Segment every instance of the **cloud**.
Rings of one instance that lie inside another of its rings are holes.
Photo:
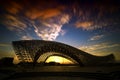
[[[90,40],[92,41],[101,39],[104,35],[98,35],[91,37]]]
[[[89,21],[83,22],[79,22],[79,21],[75,23],[75,25],[77,28],[81,28],[85,30],[91,30],[95,28],[90,26],[94,25],[92,24],[94,23]]]
[[[22,38],[20,39],[25,40],[32,40],[32,37],[28,36],[24,36],[26,35],[22,36]]]
[[[118,18],[119,14],[119,10],[120,6],[116,4],[118,2],[111,2],[107,1],[109,2],[104,1],[100,1],[99,3],[99,1],[95,1],[95,3],[91,4],[89,4],[89,1],[87,5],[86,2],[82,4],[82,1],[81,3],[77,3],[77,1],[72,7],[73,15],[76,15],[77,17],[77,19],[75,23],[74,24],[76,28],[82,28],[84,30],[94,30],[102,28],[108,28],[116,24],[119,24],[120,19]]]
[[[56,36],[59,36],[60,33],[63,32],[62,27],[65,23],[68,23],[69,19],[69,15],[67,14],[61,14],[60,16],[56,16],[56,19],[52,18],[51,18],[46,21],[40,22],[43,24],[41,25],[40,23],[40,26],[34,23],[34,26],[36,34],[44,40],[54,40],[58,37]]]
[[[24,20],[25,18],[20,17],[16,15],[6,14],[5,16],[4,14],[5,21],[3,22],[3,26],[4,24],[7,28],[8,29],[11,31],[15,32],[20,38],[20,39],[24,40],[22,39],[28,39],[26,38],[31,39],[31,38],[26,36],[30,35],[29,31],[26,31],[31,28],[29,25],[31,23],[29,23]]]
[[[80,48],[79,49],[94,55],[99,55],[97,56],[109,54],[112,53],[111,48],[114,49],[112,48],[119,47],[120,45],[120,44],[116,44],[106,43],[98,43],[100,44],[88,45],[80,46]],[[113,53],[115,53],[114,51]],[[111,51],[111,52],[110,53],[110,51]]]
[[[67,31],[65,30],[61,30],[60,33],[62,36],[66,34]]]
[[[30,33],[28,29],[32,29],[37,36],[44,40],[55,40],[60,34],[62,35],[66,33],[64,32],[66,31],[62,30],[62,26],[67,23],[68,23],[70,19],[70,15],[65,12],[63,12],[65,8],[65,6],[58,4],[56,0],[55,2],[47,1],[51,4],[50,5],[45,3],[47,2],[43,0],[44,1],[33,1],[35,2],[31,1],[30,2],[22,1],[19,2],[15,1],[10,1],[10,4],[6,5],[3,5],[6,10],[8,13],[3,16],[5,16],[4,23],[3,23],[9,30],[17,32],[18,35],[22,37],[21,38],[22,40],[31,39],[33,38],[30,35],[29,37]]]
[[[8,14],[9,15],[5,15],[6,21],[4,23],[9,30],[14,31],[22,31],[26,29],[27,27],[27,26],[19,17],[10,15]]]
[[[11,2],[13,1],[9,2],[9,7],[7,6],[5,6],[6,10],[10,13],[12,14],[16,14],[21,11],[19,10],[22,10],[22,6],[19,4],[15,2]]]
[[[53,17],[55,17],[61,14],[61,10],[56,8],[49,8],[51,9],[41,10],[40,11],[37,9],[30,10],[25,13],[27,17],[29,17],[31,19],[41,18],[42,19],[47,19]]]
[[[6,17],[3,17],[4,23],[3,23],[9,30],[17,32],[21,37],[22,40],[23,36],[29,36],[25,34],[30,34],[31,31],[28,31],[28,28],[33,29],[33,30],[36,35],[44,40],[55,40],[60,34],[64,33],[62,29],[63,25],[67,23],[72,19],[72,21],[75,27],[80,28],[81,28],[84,30],[93,30],[105,27],[107,28],[106,26],[110,27],[109,25],[119,24],[119,16],[117,15],[119,8],[119,6],[115,4],[111,4],[107,3],[107,5],[103,5],[103,3],[96,2],[91,5],[92,4],[88,3],[87,4],[80,1],[67,2],[67,1],[63,4],[64,3],[54,0],[47,0],[47,2],[44,0],[39,0],[35,1],[33,0],[29,1],[25,0],[22,0],[18,1],[9,1],[6,3],[7,2],[3,1],[5,3],[0,3],[1,6],[2,4],[2,8],[5,14],[3,15]],[[8,2],[10,4],[7,4]],[[108,15],[107,17],[105,16]],[[47,4],[48,3],[50,4]]]
[[[107,26],[110,25],[109,22],[105,22],[107,21],[103,22],[99,21],[99,23],[96,19],[96,21],[92,20],[90,21],[84,20],[86,21],[79,21],[79,20],[75,22],[75,27],[78,28],[82,28],[84,30],[90,31],[102,28]],[[89,20],[89,17],[88,18]],[[113,24],[114,24],[114,23],[113,22]]]

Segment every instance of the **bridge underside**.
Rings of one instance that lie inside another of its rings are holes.
[[[49,57],[54,56],[59,56],[67,59],[71,61],[75,64],[80,64],[72,58],[66,55],[61,54],[63,53],[53,52],[47,52],[45,53],[44,53],[40,56],[39,57],[37,60],[38,63],[43,62],[41,63],[46,63],[46,61]]]

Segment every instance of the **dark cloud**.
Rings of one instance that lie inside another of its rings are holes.
[[[105,27],[107,26],[117,24],[115,23],[119,24],[120,20],[120,14],[119,16],[120,8],[120,7],[118,3],[110,1],[103,1],[99,2],[85,3],[83,5],[81,2],[81,6],[78,2],[78,4],[76,3],[77,4],[73,6],[73,10],[74,14],[78,16],[78,22],[77,20],[75,24],[77,28],[78,27],[85,29],[85,27],[87,27],[86,30],[89,30],[94,29],[92,30],[99,28]],[[91,25],[89,25],[90,23]],[[78,5],[79,4],[79,7]],[[92,21],[92,24],[91,23]]]

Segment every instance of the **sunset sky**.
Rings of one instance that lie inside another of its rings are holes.
[[[79,49],[89,53],[93,55],[102,56],[107,55],[113,53],[115,56],[116,60],[120,60],[120,4],[119,0],[87,0],[89,1],[83,0],[0,0],[0,58],[9,56],[14,57],[15,55],[11,43],[12,41],[23,40],[30,40],[34,39],[41,40],[47,40],[61,42],[75,47]]]

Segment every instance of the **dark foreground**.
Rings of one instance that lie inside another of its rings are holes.
[[[39,66],[33,67],[35,68],[28,66],[30,67],[8,67],[4,68],[6,67],[0,69],[0,80],[120,80],[120,75],[119,77],[120,71],[120,66],[108,66],[110,67],[106,66],[102,67],[103,66],[99,67],[100,66],[96,67],[88,67],[72,66]]]

